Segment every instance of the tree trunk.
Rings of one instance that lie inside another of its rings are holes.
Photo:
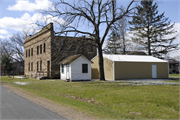
[[[104,73],[104,65],[102,51],[102,45],[98,45],[98,50],[99,60],[99,64],[100,76],[100,80],[105,80]]]

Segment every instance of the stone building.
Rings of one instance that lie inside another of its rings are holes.
[[[24,43],[25,49],[25,75],[37,78],[38,77],[47,77],[58,78],[60,77],[60,73],[59,62],[66,58],[67,57],[72,55],[81,54],[88,58],[89,59],[91,59],[96,56],[97,52],[95,45],[95,43],[92,38],[80,37],[76,37],[56,36],[54,34],[53,23],[51,23],[44,27],[43,27],[41,31],[37,33],[32,36],[28,36],[25,40],[25,45]]]

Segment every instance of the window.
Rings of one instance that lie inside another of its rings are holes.
[[[62,41],[61,49],[59,50],[63,50],[64,48],[64,41]]]
[[[93,47],[94,46],[90,45],[87,47],[89,48],[89,52],[93,52]]]
[[[33,62],[31,62],[31,71],[33,71]]]
[[[27,54],[28,51],[26,49],[26,58],[27,56],[28,52]]]
[[[30,48],[29,50],[29,58],[30,56]]]
[[[37,56],[39,53],[39,46],[37,46]]]
[[[88,73],[88,64],[82,64],[82,73]]]
[[[30,70],[30,63],[29,61],[28,70],[29,72]]]
[[[40,46],[40,54],[42,54],[42,43]]]
[[[31,56],[33,56],[33,48],[31,48]]]
[[[44,54],[46,51],[46,44],[44,42]]]
[[[40,71],[42,71],[42,61],[40,61]]]
[[[61,71],[64,75],[64,65],[61,65]]]
[[[39,71],[39,61],[37,61],[37,71]]]

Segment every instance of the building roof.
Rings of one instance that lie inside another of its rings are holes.
[[[108,59],[112,61],[116,61],[129,62],[167,62],[167,61],[159,59],[160,58],[156,58],[152,56],[142,55],[122,55],[108,54],[103,54],[103,57]]]
[[[73,55],[66,58],[59,63],[62,64],[68,64],[72,62],[79,57],[82,56],[88,60],[86,57],[80,54],[76,54],[78,55]],[[90,59],[89,61],[91,62]]]

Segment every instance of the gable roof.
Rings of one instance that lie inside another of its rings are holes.
[[[103,54],[103,57],[108,59],[112,61],[116,61],[129,62],[168,62],[166,61],[152,56],[140,55],[122,55],[108,54]]]
[[[79,57],[82,56],[88,60],[88,61],[93,62],[89,60],[84,56],[80,54],[76,54],[78,55],[73,55],[66,58],[59,63],[60,64],[68,64],[72,62]]]

